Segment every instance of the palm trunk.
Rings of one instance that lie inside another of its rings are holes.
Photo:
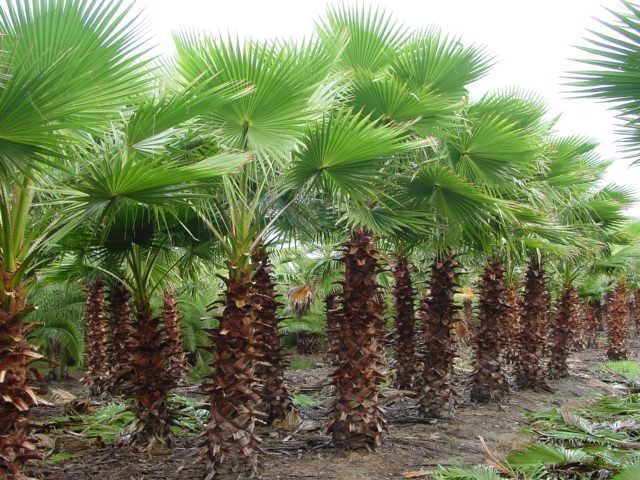
[[[160,332],[160,318],[153,315],[150,305],[146,302],[136,302],[135,316],[136,320],[129,356],[131,367],[124,379],[122,390],[126,395],[135,399],[133,411],[136,416],[136,427],[130,444],[151,448],[157,445],[164,447],[170,444],[170,430],[171,420],[167,403],[168,394],[176,386],[175,380],[169,369],[169,362],[165,355],[166,349]]]
[[[524,295],[518,346],[518,358],[516,366],[516,380],[519,388],[528,389],[538,389],[549,390],[544,379],[541,364],[545,346],[546,336],[543,331],[547,314],[547,297],[543,266],[535,259],[531,259],[526,274]]]
[[[266,415],[266,422],[270,425],[282,423],[298,423],[299,418],[297,409],[292,401],[284,381],[284,373],[286,366],[286,362],[280,339],[277,311],[279,305],[277,301],[274,287],[271,277],[272,266],[269,261],[267,251],[263,246],[259,246],[254,253],[252,259],[256,266],[254,278],[258,311],[257,333],[263,361],[258,365],[256,376],[262,381],[264,386],[261,392],[261,409]]]
[[[501,337],[500,341],[502,345],[503,360],[506,365],[514,365],[518,357],[518,347],[521,318],[521,308],[522,300],[515,286],[507,288],[505,302],[505,314],[500,321],[501,325],[500,329]]]
[[[261,360],[257,342],[256,325],[259,314],[257,307],[258,303],[253,284],[253,265],[240,265],[230,262],[228,270],[229,276],[225,281],[226,287],[222,313],[218,318],[220,326],[210,331],[213,357],[211,365],[215,370],[209,376],[203,390],[209,397],[210,418],[203,435],[205,443],[199,453],[207,464],[208,478],[212,478],[222,470],[242,471],[252,474],[257,471],[257,455],[259,441],[255,433],[256,422],[263,415],[257,410],[260,403],[259,382],[255,375],[258,362]]]
[[[2,283],[0,310],[0,478],[21,478],[23,467],[28,460],[40,458],[30,438],[31,427],[28,416],[30,408],[38,403],[33,388],[28,385],[27,370],[29,364],[41,358],[35,347],[30,345],[27,340],[28,327],[23,320],[29,309],[26,304],[23,290],[13,286],[13,275],[9,272],[0,271]]]
[[[627,360],[628,354],[626,343],[627,333],[627,318],[629,314],[628,299],[628,291],[625,283],[621,281],[617,285],[609,299],[607,307],[608,331],[608,345],[607,356],[609,360]]]
[[[163,299],[163,309],[162,314],[166,337],[165,352],[165,357],[168,362],[168,372],[173,378],[175,384],[180,384],[184,382],[187,373],[187,369],[182,335],[180,325],[180,314],[177,303],[176,292],[172,289],[165,289]]]
[[[111,287],[108,299],[110,316],[110,324],[112,333],[111,349],[109,353],[110,358],[111,376],[109,384],[109,390],[114,394],[119,393],[119,380],[131,367],[130,353],[136,350],[132,345],[134,329],[132,325],[132,314],[130,304],[130,294],[127,288],[124,284],[117,282]]]
[[[98,279],[91,284],[88,289],[85,311],[86,345],[86,357],[87,375],[85,380],[89,388],[90,395],[95,397],[101,395],[107,388],[109,381],[107,346],[107,324],[105,316],[104,295],[104,285],[103,281]]]
[[[423,364],[422,382],[419,394],[420,398],[420,411],[423,416],[434,417],[441,416],[445,411],[450,413],[453,407],[454,393],[451,383],[451,377],[455,352],[452,330],[456,309],[453,299],[457,284],[457,271],[459,264],[453,254],[449,253],[442,258],[434,260],[431,270],[430,295],[423,301],[420,309],[423,326],[425,349],[423,356]]]
[[[394,289],[395,311],[395,323],[397,335],[395,343],[396,375],[396,384],[399,389],[410,389],[413,384],[413,376],[415,372],[415,321],[414,300],[415,292],[412,285],[410,273],[406,256],[399,256],[394,269],[395,284]]]
[[[500,322],[507,314],[506,290],[504,284],[504,270],[502,264],[494,259],[487,264],[481,281],[479,303],[479,318],[480,324],[475,339],[475,349],[476,359],[472,382],[471,399],[476,402],[486,402],[498,400],[508,391],[508,385],[500,364],[502,344],[500,340]]]
[[[339,337],[341,349],[338,355],[338,365],[332,377],[335,388],[335,398],[332,411],[333,417],[328,427],[336,447],[346,449],[374,448],[382,445],[382,433],[385,428],[382,408],[379,403],[379,386],[384,377],[378,369],[380,362],[380,334],[379,327],[383,320],[382,305],[378,298],[378,288],[376,276],[379,270],[379,254],[375,248],[373,235],[365,229],[355,229],[352,234],[351,240],[344,245],[344,254],[342,261],[345,265],[345,273],[343,289],[343,311],[340,316],[346,320],[340,323],[342,332]]]
[[[569,355],[570,347],[569,343],[572,335],[575,331],[572,327],[575,323],[575,319],[578,313],[577,304],[578,297],[575,288],[571,285],[566,285],[559,300],[554,328],[554,339],[549,366],[549,376],[555,379],[567,377],[569,374],[567,360]]]

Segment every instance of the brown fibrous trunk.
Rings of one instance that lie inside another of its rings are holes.
[[[85,306],[86,352],[86,363],[87,373],[85,380],[91,396],[98,396],[105,392],[108,386],[110,377],[108,369],[109,358],[107,354],[108,336],[108,328],[105,315],[104,281],[98,279],[90,284],[87,291],[87,298]]]
[[[525,278],[525,288],[523,299],[520,329],[518,343],[518,357],[516,367],[516,381],[519,388],[549,390],[545,381],[541,364],[545,347],[546,335],[544,330],[548,313],[548,295],[546,290],[544,269],[538,260],[532,259],[529,264]]]
[[[172,421],[167,401],[168,394],[176,385],[174,376],[170,372],[165,343],[162,338],[160,316],[154,316],[150,306],[146,301],[135,303],[135,324],[132,329],[132,337],[129,347],[128,357],[129,365],[118,371],[117,386],[124,395],[135,400],[132,410],[136,417],[134,430],[129,440],[130,445],[142,448],[166,447],[171,443],[170,430]]]
[[[422,380],[419,391],[419,408],[422,415],[428,417],[436,417],[451,413],[453,409],[454,393],[451,382],[455,352],[452,328],[457,308],[454,303],[454,296],[457,286],[457,270],[460,266],[453,254],[449,253],[444,256],[433,261],[431,270],[430,289],[430,295],[421,302],[420,315],[423,325],[424,344]]]
[[[515,286],[512,286],[507,289],[505,296],[505,314],[500,320],[500,327],[503,361],[505,365],[514,365],[518,357],[518,347],[520,327],[520,323],[522,300]]]
[[[500,339],[500,321],[507,313],[506,290],[504,284],[504,270],[500,261],[492,260],[486,266],[481,280],[479,302],[479,324],[475,338],[475,367],[472,379],[471,400],[478,402],[486,402],[498,400],[508,391],[508,384],[500,363],[502,346]]]
[[[399,389],[410,389],[413,384],[413,376],[415,372],[415,317],[414,302],[415,292],[413,288],[407,258],[399,255],[393,272],[395,280],[394,291],[395,324],[396,330],[395,349],[396,371],[396,384]]]
[[[256,329],[258,318],[257,300],[253,283],[253,266],[229,264],[229,277],[225,279],[226,289],[218,327],[210,331],[213,371],[202,388],[209,398],[210,419],[203,434],[204,443],[200,451],[201,458],[206,462],[208,480],[224,470],[239,471],[252,475],[257,472],[259,440],[255,432],[256,423],[265,415],[258,410],[261,401],[260,390],[261,386],[256,376],[256,368],[261,359]]]
[[[293,403],[285,383],[284,374],[287,363],[280,340],[279,327],[279,321],[277,310],[282,304],[277,301],[274,285],[271,276],[272,267],[269,261],[267,251],[262,245],[254,251],[252,259],[256,267],[253,279],[258,317],[256,324],[258,341],[258,345],[261,350],[261,362],[257,365],[256,376],[264,386],[261,392],[261,403],[260,410],[266,414],[265,420],[269,425],[298,423],[299,418],[297,408]]]
[[[132,345],[133,336],[132,313],[130,303],[130,294],[128,288],[119,281],[111,286],[108,299],[110,319],[111,339],[108,355],[109,357],[110,375],[108,388],[110,392],[115,394],[119,393],[118,387],[119,371],[130,368],[130,354],[134,349]]]
[[[342,245],[344,253],[342,260],[345,266],[342,300],[343,310],[340,314],[340,334],[338,340],[341,349],[337,354],[337,366],[332,375],[332,380],[335,387],[335,397],[332,409],[332,419],[328,425],[335,447],[345,449],[371,449],[381,446],[385,427],[384,415],[379,400],[379,387],[384,378],[379,370],[381,346],[381,338],[380,325],[384,323],[382,305],[378,297],[378,287],[376,276],[379,270],[379,260],[380,256],[375,247],[373,234],[364,229],[354,229],[351,240]]]
[[[3,300],[0,304],[0,478],[21,478],[24,465],[28,460],[40,458],[35,446],[30,439],[31,426],[28,417],[30,408],[38,403],[36,394],[29,384],[27,371],[29,364],[44,357],[37,353],[37,348],[29,344],[27,340],[28,325],[24,324],[24,317],[30,309],[26,304],[23,290],[12,286],[13,274],[1,271],[3,292],[0,296]]]
[[[628,291],[624,282],[619,282],[612,293],[608,298],[607,311],[606,313],[608,322],[608,345],[607,356],[609,360],[626,360],[628,356],[626,341],[627,337],[627,318],[629,314],[628,297]]]
[[[164,290],[163,301],[163,307],[162,314],[165,331],[165,350],[164,355],[167,362],[168,373],[174,380],[174,384],[179,384],[184,383],[187,372],[187,365],[180,323],[180,313],[175,290],[168,288]]]
[[[555,322],[553,330],[553,342],[549,367],[549,376],[555,379],[567,377],[569,374],[567,362],[570,351],[570,340],[575,328],[576,321],[575,318],[579,313],[578,308],[578,297],[575,288],[571,285],[567,285],[563,289],[560,299],[558,301],[557,313],[555,317]]]

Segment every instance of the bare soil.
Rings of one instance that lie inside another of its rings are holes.
[[[624,388],[595,367],[606,359],[604,348],[575,353],[570,358],[571,377],[550,384],[553,392],[514,391],[499,404],[475,405],[469,401],[467,385],[471,371],[470,352],[465,351],[457,362],[455,377],[459,403],[452,419],[418,420],[415,410],[415,400],[396,390],[384,389],[384,398],[388,427],[384,446],[376,452],[339,452],[331,447],[329,438],[323,430],[330,404],[329,366],[318,355],[312,368],[289,371],[287,377],[291,390],[320,400],[319,404],[301,408],[304,422],[294,430],[285,431],[262,430],[264,453],[261,460],[261,478],[265,480],[331,479],[340,480],[375,480],[408,478],[408,472],[421,471],[425,476],[439,465],[466,465],[482,463],[486,457],[479,437],[483,437],[491,451],[502,453],[524,445],[528,439],[521,431],[526,422],[525,414],[566,404],[584,404],[599,396],[620,394]],[[205,471],[194,456],[200,439],[194,435],[177,437],[170,452],[136,453],[124,448],[100,445],[93,440],[63,431],[47,432],[42,440],[49,454],[63,452],[78,456],[55,463],[45,459],[32,465],[30,475],[49,480],[99,479],[103,480],[202,479]],[[45,422],[47,418],[60,414],[63,406],[37,407],[34,413],[36,422]],[[75,380],[54,386],[82,396],[87,393]]]

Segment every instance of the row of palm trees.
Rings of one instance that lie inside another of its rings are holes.
[[[175,35],[175,57],[156,59],[143,39],[133,5],[99,0],[30,0],[5,6],[0,13],[3,76],[0,91],[0,257],[0,476],[19,475],[25,462],[37,454],[29,438],[28,410],[39,401],[27,378],[28,366],[41,357],[27,342],[30,289],[52,274],[93,286],[87,305],[100,305],[103,292],[96,285],[108,283],[114,333],[138,353],[113,371],[124,394],[134,399],[138,428],[132,442],[143,445],[166,439],[170,420],[165,398],[174,384],[163,354],[171,337],[171,300],[165,301],[165,319],[153,309],[153,298],[182,281],[223,269],[224,288],[216,328],[210,331],[213,370],[205,384],[211,416],[203,435],[202,455],[210,479],[223,469],[257,470],[256,422],[275,422],[295,412],[282,381],[284,366],[278,333],[278,317],[269,257],[276,244],[311,244],[339,238],[343,276],[330,310],[334,340],[336,400],[330,430],[337,447],[374,448],[382,443],[384,420],[379,401],[384,318],[378,278],[384,251],[390,251],[398,282],[396,290],[399,360],[410,358],[423,342],[420,405],[423,415],[440,415],[451,406],[453,300],[461,265],[484,265],[474,399],[496,398],[504,383],[498,366],[486,352],[497,348],[495,317],[503,311],[502,298],[529,261],[521,328],[533,337],[519,352],[519,384],[532,387],[541,381],[533,363],[548,299],[544,294],[541,254],[556,265],[566,290],[602,258],[612,259],[618,246],[633,243],[623,229],[630,193],[600,183],[607,165],[594,154],[595,145],[579,137],[559,137],[543,103],[534,96],[516,91],[492,93],[472,101],[466,87],[489,72],[492,60],[483,49],[433,31],[410,31],[379,10],[343,7],[328,11],[311,40],[297,43],[240,41],[189,32]],[[408,270],[411,259],[432,260],[429,294],[420,303],[423,339],[414,340],[414,291]],[[118,320],[130,296],[134,323]],[[402,383],[414,385],[413,373],[404,371]]]

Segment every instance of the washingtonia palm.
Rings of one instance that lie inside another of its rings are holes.
[[[2,85],[0,92],[0,109],[4,119],[0,133],[0,267],[3,286],[0,298],[0,369],[3,373],[0,391],[0,475],[20,474],[24,461],[35,456],[34,447],[28,440],[29,425],[26,419],[30,406],[37,402],[37,397],[27,384],[26,369],[28,364],[39,357],[27,343],[24,319],[28,306],[25,299],[36,267],[51,238],[60,231],[62,218],[52,218],[46,226],[30,224],[30,213],[38,178],[33,169],[46,163],[51,166],[60,165],[60,154],[70,144],[79,140],[78,131],[98,132],[126,99],[146,86],[148,79],[139,73],[144,64],[142,43],[138,35],[138,23],[124,20],[131,12],[127,3],[84,0],[65,2],[33,1],[5,4],[0,13],[0,28],[3,32]]]
[[[284,412],[292,410],[286,391],[274,396],[260,388],[260,383],[281,384],[282,378],[263,379],[257,375],[282,375],[282,364],[259,369],[260,362],[281,362],[276,320],[271,308],[261,309],[262,298],[254,283],[257,270],[263,273],[264,259],[257,263],[259,250],[266,242],[278,219],[296,200],[296,193],[283,205],[283,194],[278,187],[279,177],[299,144],[308,123],[328,99],[319,85],[328,72],[330,57],[318,43],[292,45],[276,42],[261,44],[249,41],[244,44],[185,33],[176,38],[177,54],[176,70],[186,79],[208,78],[213,83],[246,82],[252,90],[249,94],[203,117],[201,126],[208,129],[226,146],[254,154],[255,160],[236,174],[225,176],[211,202],[207,201],[201,217],[224,253],[228,270],[224,300],[218,328],[212,331],[211,338],[215,347],[214,364],[216,368],[204,388],[210,399],[211,419],[206,429],[201,453],[211,477],[222,468],[255,470],[257,466],[257,441],[254,425],[263,418],[262,409]],[[283,404],[274,409],[268,404],[278,399]]]

